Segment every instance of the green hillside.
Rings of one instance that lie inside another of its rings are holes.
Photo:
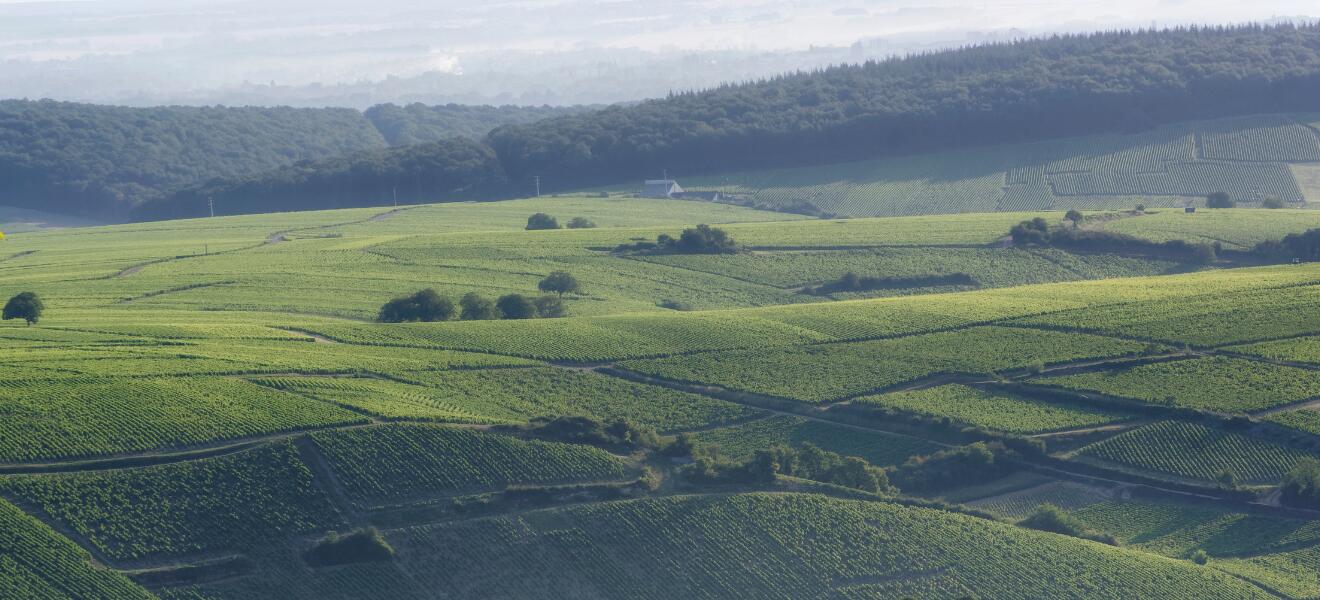
[[[1203,263],[1121,247],[1099,251],[1005,245],[1010,227],[1037,216],[1056,228],[1070,227],[1058,211],[827,220],[706,202],[576,197],[261,215],[18,232],[0,242],[0,299],[33,290],[46,306],[37,322],[0,321],[0,499],[20,540],[0,547],[0,577],[12,597],[159,597],[172,599],[625,597],[950,598],[1313,597],[1320,584],[1306,568],[1320,544],[1312,513],[1278,505],[1282,476],[1320,448],[1315,408],[1320,262],[1272,264],[1247,248],[1310,228],[1310,211],[1253,209],[1088,213],[1082,231],[1124,231],[1154,241],[1219,241],[1238,250]],[[375,320],[383,303],[428,287],[457,303],[464,294],[540,296],[539,281],[557,270],[573,274],[581,289],[563,294],[564,317],[387,323]],[[1211,517],[1168,534],[1141,494],[1168,505],[1208,501],[1231,515],[1261,513],[1273,529],[1249,539]],[[731,254],[639,253],[618,248],[703,223],[714,223],[739,244]],[[1057,503],[1094,531],[1073,531],[1114,545],[1016,526],[1042,502]],[[323,556],[353,539],[373,544],[372,527],[394,553],[326,566]],[[596,228],[525,230],[535,212],[594,221]],[[877,288],[817,292],[850,272],[889,282]],[[966,275],[957,285],[929,285],[950,274]],[[1188,560],[1198,549],[1210,557],[1204,566]],[[951,498],[988,512],[945,504]]]
[[[1141,134],[1113,134],[1018,145],[993,145],[970,150],[813,167],[737,172],[711,176],[680,177],[680,184],[692,191],[721,191],[733,200],[776,209],[850,216],[878,216],[1001,211],[1129,209],[1138,204],[1154,207],[1202,206],[1205,195],[1221,191],[1248,206],[1272,197],[1295,206],[1320,199],[1312,172],[1320,162],[1320,139],[1314,114],[1275,114],[1168,125]]]
[[[412,575],[401,587],[406,597],[442,589],[445,598],[577,598],[818,598],[955,597],[969,594],[1004,599],[1054,597],[1095,598],[1268,598],[1268,594],[1221,573],[1181,562],[931,510],[806,496],[753,494],[632,501],[390,531],[389,537],[399,551],[398,572]],[[291,598],[313,598],[327,589],[294,573],[271,569],[266,576]],[[242,594],[245,585],[224,583],[199,588],[201,594]],[[1028,581],[1007,572],[1032,573]]]

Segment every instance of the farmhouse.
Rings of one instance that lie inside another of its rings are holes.
[[[684,193],[683,189],[675,180],[667,179],[661,179],[657,180],[645,180],[640,196],[646,198],[673,198],[680,194]]]

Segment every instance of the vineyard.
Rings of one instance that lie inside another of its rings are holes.
[[[1155,363],[1112,372],[1094,372],[1035,380],[1036,383],[1077,390],[1093,391],[1159,405],[1178,406],[1228,413],[1253,412],[1320,396],[1320,379],[1312,371],[1296,368],[1225,357],[1209,357],[1200,359]]]
[[[957,331],[866,342],[814,345],[795,348],[698,354],[672,358],[622,362],[623,368],[668,379],[721,386],[742,391],[767,394],[809,402],[829,402],[941,373],[987,374],[1001,370],[1087,359],[1114,357],[1138,353],[1146,346],[1136,342],[1092,336],[996,327],[982,327]]]
[[[39,322],[0,324],[0,598],[147,598],[182,600],[409,598],[457,597],[818,598],[1267,597],[1320,595],[1320,581],[1309,571],[1320,530],[1277,505],[1279,479],[1300,459],[1316,455],[1320,269],[1314,264],[1205,268],[1145,257],[1005,247],[1001,241],[1014,224],[1037,215],[1062,226],[1063,214],[1034,212],[819,220],[723,204],[622,198],[557,197],[518,201],[254,216],[16,233],[0,241],[0,296],[35,290],[46,305]],[[909,212],[990,182],[1036,198],[1071,173],[1111,171],[1136,180],[1177,171],[1173,163],[1271,166],[1306,151],[1296,128],[1277,118],[1255,122],[1251,134],[1292,140],[1272,155],[1235,137],[1242,123],[1226,123],[1218,134],[1169,128],[1143,134],[1024,146],[1025,166],[1008,169],[973,151],[960,170],[973,182],[946,181],[903,199]],[[1099,214],[1094,226],[1157,240],[1215,241],[1239,249],[1311,227],[1308,211],[1245,209]],[[538,283],[555,270],[571,273],[581,290],[563,294],[566,318],[375,323],[383,302],[430,288],[456,302],[463,294],[539,296]],[[695,221],[720,224],[743,248],[734,254],[620,254],[614,247],[679,233]],[[375,526],[395,553],[387,560],[314,568],[303,558],[319,539]],[[1119,541],[1118,548],[1013,525],[1047,502]],[[591,219],[597,228],[526,231],[529,212]],[[876,289],[813,293],[848,273],[887,282]],[[939,488],[921,483],[960,460],[986,460]],[[1150,498],[1132,491],[1152,478],[1169,487]],[[962,284],[931,286],[921,281],[960,273]],[[914,173],[937,165],[918,156],[901,167]],[[905,184],[869,187],[877,195],[912,189]],[[1209,554],[1204,567],[1188,560],[1197,549]]]
[[[7,598],[36,598],[43,599],[75,598],[91,600],[148,600],[153,596],[121,575],[91,564],[88,553],[35,518],[24,513],[11,504],[0,500],[0,596]]]
[[[497,490],[513,484],[538,484],[625,479],[630,470],[624,461],[594,447],[536,441],[525,441],[503,435],[443,427],[416,425],[388,425],[374,428],[313,433],[311,437],[354,502],[379,504],[430,496],[454,495],[458,493]]]
[[[1163,421],[1120,434],[1079,450],[1080,456],[1097,459],[1110,463],[1169,475],[1213,482],[1223,473],[1229,473],[1239,480],[1256,483],[1274,483],[1301,459],[1312,458],[1311,454],[1233,433],[1216,430],[1189,422]]]
[[[1003,393],[992,392],[957,384],[951,384],[919,390],[859,397],[854,402],[938,417],[945,417],[970,425],[1014,433],[1039,433],[1107,424],[1123,420],[1125,415],[1107,413],[1085,408],[1043,402]]]
[[[291,444],[284,444],[212,459],[137,469],[57,475],[25,475],[0,478],[0,491],[35,507],[86,538],[104,555],[119,560],[192,553],[240,550],[297,534],[341,527],[343,522]]]

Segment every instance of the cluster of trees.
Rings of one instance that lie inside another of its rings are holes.
[[[991,480],[1008,474],[1018,468],[1016,461],[1020,454],[997,441],[991,442],[978,442],[937,452],[931,455],[913,457],[889,471],[889,479],[902,490],[913,492],[932,492]]]
[[[684,475],[695,481],[707,483],[767,483],[775,481],[779,475],[803,478],[875,493],[892,493],[897,491],[890,485],[886,470],[872,466],[862,458],[845,456],[824,450],[812,444],[803,444],[800,450],[781,445],[757,451],[746,460],[733,460],[721,454],[717,446],[694,445],[689,438],[679,438],[674,447],[685,449],[694,461],[684,469]]]
[[[654,243],[644,241],[628,244],[622,244],[615,248],[615,252],[624,253],[655,254],[736,254],[741,248],[725,230],[700,223],[697,227],[684,229],[677,239],[668,234],[660,234]]]
[[[521,294],[506,294],[493,301],[474,292],[466,293],[457,304],[430,288],[421,290],[411,295],[392,299],[382,306],[377,316],[378,321],[388,323],[449,321],[456,317],[461,320],[527,319],[536,318],[556,318],[566,316],[566,311],[562,298],[565,293],[581,293],[580,283],[569,273],[562,271],[554,271],[538,283],[538,288],[547,295],[536,297],[528,297]]]
[[[535,213],[529,217],[525,230],[551,230],[560,229],[561,226],[556,218],[546,213]],[[598,227],[595,223],[585,217],[578,216],[571,219],[567,224],[567,228],[572,229],[586,229]]]
[[[20,293],[10,298],[6,303],[0,316],[3,320],[24,319],[29,327],[38,322],[44,310],[44,305],[38,295],[30,291]]]
[[[1257,253],[1278,260],[1290,260],[1313,261],[1320,260],[1320,229],[1312,229],[1302,233],[1289,234],[1280,240],[1269,240],[1258,244],[1253,250]]]
[[[919,277],[895,278],[862,277],[851,271],[846,273],[836,280],[813,287],[804,288],[802,293],[817,295],[826,295],[835,293],[893,289],[905,289],[923,287],[956,286],[976,286],[980,283],[973,277],[965,273],[955,273],[940,275],[931,275]]]
[[[1044,218],[1036,217],[1013,226],[1009,233],[1014,245],[1025,247],[1035,246],[1054,247],[1076,251],[1125,253],[1169,258],[1195,264],[1210,264],[1218,259],[1218,250],[1216,245],[1191,243],[1181,240],[1172,240],[1164,242],[1154,242],[1128,235],[1114,232],[1084,230],[1077,227],[1053,227]]]
[[[1280,486],[1281,495],[1280,499],[1283,504],[1296,507],[1320,510],[1320,460],[1312,459],[1302,459],[1284,477]]]

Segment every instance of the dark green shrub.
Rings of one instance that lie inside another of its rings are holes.
[[[396,553],[377,529],[371,527],[357,530],[341,535],[331,531],[304,554],[305,561],[311,566],[330,566],[357,563],[391,561]]]

